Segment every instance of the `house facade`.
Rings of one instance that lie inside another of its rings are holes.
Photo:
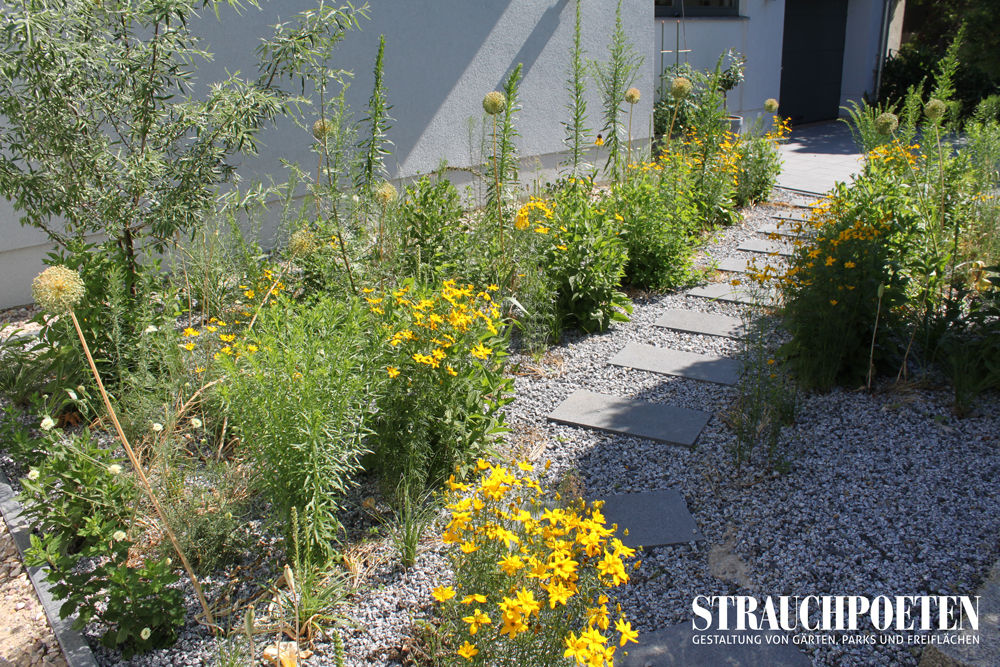
[[[334,66],[354,72],[346,100],[360,119],[372,87],[372,70],[380,35],[385,35],[385,82],[393,119],[389,134],[394,151],[386,163],[393,179],[406,180],[448,164],[459,187],[473,180],[466,170],[482,161],[481,143],[487,129],[481,106],[482,95],[499,87],[519,62],[523,67],[517,147],[522,158],[521,173],[525,183],[554,176],[563,157],[567,98],[566,85],[575,14],[575,0],[370,0],[371,19],[345,38]],[[774,96],[782,101],[781,113],[801,122],[836,117],[840,104],[874,91],[881,54],[886,50],[896,0],[622,0],[623,22],[631,41],[644,60],[635,83],[643,95],[634,112],[633,137],[639,142],[650,140],[652,107],[662,71],[674,62],[686,61],[697,67],[711,68],[724,50],[733,48],[747,56],[746,80],[727,96],[730,111],[751,118],[762,113],[764,99]],[[196,28],[215,59],[198,66],[199,81],[206,84],[234,71],[256,74],[255,46],[274,24],[316,4],[316,0],[272,0],[238,14],[229,8],[207,13]],[[20,226],[10,204],[0,199],[0,308],[30,302],[30,280],[43,268],[42,259],[50,248],[41,232]],[[288,120],[264,131],[260,155],[244,159],[238,168],[243,180],[282,178],[282,159],[312,166],[310,131]],[[604,60],[615,21],[616,3],[612,0],[582,0],[582,39],[587,59]],[[595,136],[600,129],[600,100],[592,82],[588,96],[589,124]],[[595,146],[591,161],[602,160]],[[264,243],[273,237],[273,229],[265,232]]]

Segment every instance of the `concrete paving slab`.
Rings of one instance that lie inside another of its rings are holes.
[[[643,370],[651,372],[728,385],[737,384],[743,365],[737,360],[724,357],[694,353],[633,342],[630,342],[608,362],[613,365]]]
[[[605,501],[602,510],[608,525],[618,524],[617,535],[626,546],[637,549],[688,543],[704,539],[681,494],[672,488],[650,492],[618,495],[596,499]],[[626,528],[629,535],[623,535]]]
[[[736,286],[726,283],[713,283],[696,287],[685,292],[686,296],[691,296],[736,303],[747,304],[772,305],[775,301],[775,293],[757,295],[743,285]]]
[[[628,656],[616,657],[615,664],[624,667],[759,667],[763,665],[770,667],[809,667],[811,660],[800,650],[790,643],[790,637],[774,632],[743,632],[710,630],[711,635],[725,635],[732,638],[731,642],[710,644],[704,643],[695,644],[695,635],[703,634],[692,629],[689,621],[665,629],[649,633],[639,633],[639,644],[626,649]]]
[[[974,594],[978,597],[979,625],[978,631],[973,631],[970,624],[966,629],[943,633],[942,642],[926,646],[921,656],[920,667],[983,667],[1000,665],[1000,561],[997,560],[983,584]]]
[[[757,238],[748,238],[741,243],[737,249],[743,251],[767,254],[776,253],[783,256],[790,256],[794,254],[795,248],[792,244],[779,241],[774,241]]]
[[[655,321],[654,326],[692,333],[732,338],[740,338],[744,332],[744,323],[739,319],[726,316],[685,309],[667,310]]]
[[[639,400],[610,396],[584,390],[577,390],[564,401],[548,416],[549,421],[637,436],[660,442],[688,446],[693,446],[698,436],[711,417],[710,413]]]
[[[749,260],[745,257],[729,257],[718,261],[716,265],[717,270],[721,271],[739,273],[746,273]]]

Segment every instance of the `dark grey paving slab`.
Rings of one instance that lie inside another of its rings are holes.
[[[794,253],[795,249],[791,243],[755,238],[750,238],[745,240],[739,245],[737,249],[743,251],[761,253],[776,253],[783,256],[790,256]]]
[[[739,273],[746,273],[749,261],[748,258],[742,257],[730,257],[717,261],[716,268],[720,271]]]
[[[618,495],[595,499],[605,501],[601,511],[609,524],[618,524],[617,535],[625,545],[634,548],[649,548],[677,544],[683,544],[704,539],[681,494],[672,488],[650,492]],[[623,535],[626,528],[629,535]]]
[[[996,561],[983,584],[974,594],[978,596],[979,626],[978,631],[973,631],[970,626],[964,629],[943,633],[942,640],[950,640],[926,646],[921,657],[920,667],[981,667],[1000,665],[1000,561]]]
[[[812,235],[809,229],[804,227],[802,223],[798,221],[788,220],[778,220],[771,223],[766,223],[760,226],[757,231],[759,234],[768,235],[774,234],[786,237],[807,239]]]
[[[639,633],[639,645],[631,644],[624,649],[629,655],[616,658],[615,663],[621,667],[743,667],[809,667],[811,660],[800,650],[792,644],[790,636],[774,632],[743,632],[712,630],[700,633],[692,629],[689,621],[665,629],[649,633]],[[732,637],[732,643],[694,644],[695,634],[727,635]],[[739,643],[744,636],[746,643]],[[760,643],[756,643],[758,636]]]
[[[78,632],[72,628],[72,624],[77,618],[76,613],[64,619],[59,616],[61,603],[52,597],[49,584],[45,579],[47,568],[41,567],[26,567],[27,574],[35,589],[53,632],[62,650],[69,667],[97,667],[97,663],[91,650]],[[30,547],[30,527],[4,473],[0,470],[0,513],[5,521],[23,560],[25,551]]]
[[[772,218],[779,221],[804,222],[809,220],[809,213],[795,210],[790,210],[786,212],[783,211],[778,213],[772,214]]]
[[[684,294],[691,296],[723,301],[746,304],[756,304],[771,305],[774,301],[774,294],[756,295],[744,285],[734,286],[728,283],[711,283],[690,289]]]
[[[711,417],[710,413],[633,399],[615,397],[582,390],[578,390],[561,403],[547,418],[556,422],[637,436],[665,443],[692,446]]]
[[[738,381],[742,366],[738,360],[717,356],[706,355],[632,342],[630,342],[609,361],[609,364],[721,384],[732,385]]]
[[[654,326],[692,333],[733,338],[740,338],[744,332],[743,322],[737,318],[691,310],[678,309],[665,311],[654,324]]]

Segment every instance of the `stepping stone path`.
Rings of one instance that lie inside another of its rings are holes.
[[[755,238],[751,238],[744,241],[738,246],[737,250],[759,253],[772,254],[776,254],[784,256],[790,256],[795,253],[795,248],[792,244],[783,242]]]
[[[552,421],[641,437],[670,444],[693,446],[698,436],[711,417],[709,413],[640,400],[609,396],[579,389],[557,407],[548,417]]]
[[[680,544],[704,540],[680,493],[673,489],[665,489],[651,492],[617,495],[604,498],[604,504],[601,510],[608,524],[617,524],[619,529],[618,535],[626,546],[637,549]],[[626,528],[629,535],[623,535]]]
[[[655,322],[654,326],[692,333],[733,338],[738,338],[743,335],[744,325],[740,319],[697,311],[687,310],[668,310]]]
[[[689,621],[652,633],[640,633],[638,645],[623,649],[628,655],[616,656],[615,664],[624,667],[758,667],[764,665],[771,667],[809,667],[811,660],[793,645],[782,643],[784,637],[778,633],[708,630],[705,634],[730,636],[732,644],[694,644],[694,635],[702,634],[692,629]],[[760,643],[749,643],[750,635],[760,635]],[[776,643],[767,643],[768,635]],[[746,643],[737,643],[743,637]]]
[[[685,294],[690,296],[751,305],[759,303],[769,305],[774,302],[774,294],[755,295],[750,289],[743,285],[734,286],[729,283],[712,283],[690,289]]]
[[[738,380],[742,365],[738,360],[715,356],[705,355],[631,342],[610,360],[610,364],[658,373],[729,385],[734,385]]]
[[[713,415],[706,412],[625,397],[611,396],[580,389],[574,392],[548,415],[549,421],[639,437],[670,444],[692,446]],[[797,667],[811,664],[806,655],[789,643],[781,643],[788,637],[774,634],[770,644],[763,635],[760,642],[703,645],[694,643],[695,632],[689,622],[640,636],[640,642],[616,662],[627,667],[694,666],[709,665]],[[669,488],[602,498],[605,518],[630,534],[621,537],[627,546],[648,548],[696,542],[704,539],[680,492]],[[732,385],[738,382],[742,367],[737,359],[699,354],[631,341],[607,363],[617,366],[695,380]],[[663,313],[653,326],[694,334],[740,338],[745,330],[741,319],[691,310],[672,309]],[[773,305],[777,296],[773,291],[762,295],[741,284],[713,283],[689,289],[684,295],[743,304]],[[760,227],[756,233],[807,240],[809,233],[800,229],[808,213],[795,210],[773,216],[776,221]],[[796,246],[791,242],[751,237],[738,246],[739,251],[792,256]],[[746,274],[751,258],[738,256],[718,261],[718,270]],[[752,262],[760,268],[776,260]],[[713,630],[717,634],[739,634]]]

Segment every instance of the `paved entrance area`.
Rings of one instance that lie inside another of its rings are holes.
[[[819,195],[829,191],[837,181],[847,181],[861,168],[861,155],[846,124],[840,121],[826,121],[793,128],[788,142],[780,148],[784,163],[777,181],[779,187],[802,191]]]

